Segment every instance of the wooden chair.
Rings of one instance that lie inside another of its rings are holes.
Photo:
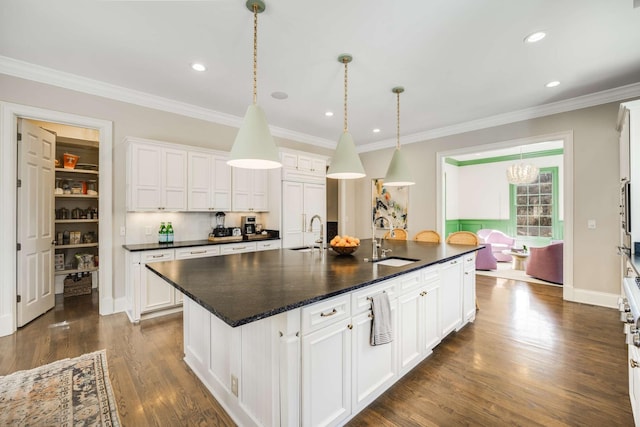
[[[478,245],[479,241],[477,235],[471,232],[465,231],[455,232],[450,234],[446,239],[446,243],[450,244],[471,245]]]
[[[395,237],[391,237],[389,231],[385,233],[386,234],[382,237],[385,239],[398,240],[407,240],[407,232],[403,229],[394,229],[394,231]]]
[[[478,245],[479,241],[478,236],[474,233],[466,231],[455,232],[450,234],[447,238],[446,243],[450,244],[471,245]],[[479,306],[477,300],[477,296],[475,302],[476,310],[479,310]]]
[[[438,243],[442,240],[438,232],[434,230],[423,230],[419,232],[414,236],[413,240],[417,241],[426,242]]]

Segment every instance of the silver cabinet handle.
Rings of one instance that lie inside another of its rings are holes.
[[[158,258],[162,258],[165,256],[163,255],[152,255],[152,258],[156,259]]]
[[[242,250],[248,248],[246,247],[242,246],[244,247],[235,247],[231,249],[235,251],[238,250]]]
[[[202,250],[198,251],[191,251],[190,254],[201,254],[206,253],[206,250]]]

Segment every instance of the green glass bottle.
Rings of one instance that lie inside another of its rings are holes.
[[[169,221],[166,230],[166,234],[167,238],[166,242],[169,243],[173,243],[174,241],[174,232],[171,221],[170,223]]]
[[[164,222],[161,222],[161,224],[160,228],[158,232],[158,242],[161,243],[166,243],[167,241],[167,230]]]

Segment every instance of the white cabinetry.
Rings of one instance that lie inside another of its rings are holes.
[[[324,177],[326,174],[326,159],[302,153],[286,152],[281,152],[281,159],[283,166],[283,179],[292,179],[295,174],[298,173],[304,175],[314,175]]]
[[[128,150],[126,171],[127,175],[127,211],[184,211],[187,207],[187,151],[157,142],[132,138],[127,138]]]
[[[475,291],[476,287],[475,280],[475,260],[476,252],[464,256],[463,267],[464,272],[462,284],[463,288],[463,323],[473,322],[475,320],[476,310],[476,298]]]
[[[307,331],[311,333],[302,336],[302,426],[337,425],[351,414],[351,381],[352,377],[351,358],[351,339],[350,294],[325,301],[303,308],[301,316],[303,334]]]
[[[271,250],[280,249],[281,247],[281,241],[279,240],[270,240],[266,241],[260,241],[256,242],[256,251],[260,251]]]
[[[188,156],[188,211],[231,211],[231,167],[227,165],[226,158],[206,152],[193,151],[189,151]]]
[[[631,228],[631,235],[630,239],[626,238],[622,235],[622,246],[631,246],[632,253],[635,247],[629,242],[635,242],[640,241],[640,127],[640,100],[635,100],[621,104],[619,118],[618,129],[620,132],[620,179],[627,178],[630,182],[631,191],[630,210],[632,216],[630,220]]]
[[[631,343],[628,347],[628,360],[629,368],[628,372],[629,378],[629,392],[634,420],[640,420],[640,364],[640,349]]]
[[[441,286],[440,290],[441,296],[441,337],[443,338],[451,332],[458,329],[462,324],[462,275],[463,271],[462,258],[460,257],[442,264],[441,267]]]
[[[235,211],[247,211],[256,212],[269,210],[268,203],[268,170],[256,170],[237,168],[232,168],[232,209]]]
[[[411,369],[432,352],[432,350],[440,341],[439,316],[440,309],[439,304],[440,278],[437,266],[433,266],[411,275],[401,276],[399,284],[401,288],[398,303],[399,359],[399,367],[400,375],[403,375]]]
[[[146,264],[154,262],[174,260],[174,250],[159,250],[157,251],[148,251],[141,255],[140,261],[141,265],[140,292],[141,307],[140,310],[140,315],[150,312],[162,309],[170,308],[176,306],[176,299],[175,297],[176,289],[154,273],[150,271],[146,268]]]
[[[225,255],[242,253],[251,252],[256,252],[257,248],[256,242],[244,242],[240,243],[227,244],[221,245],[220,251],[221,255]]]
[[[312,232],[308,232],[309,222],[313,215],[319,215],[324,223],[326,216],[326,189],[324,184],[307,183],[288,181],[282,181],[282,199],[283,203],[281,236],[284,248],[297,247],[307,245],[312,245],[319,237],[319,222],[314,221],[314,227]]]

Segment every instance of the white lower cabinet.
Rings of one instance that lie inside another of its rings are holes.
[[[629,368],[628,372],[629,378],[629,392],[633,416],[635,420],[640,420],[640,369],[637,365],[640,361],[640,349],[634,345],[628,345],[628,358]]]
[[[398,297],[399,369],[401,377],[431,353],[433,348],[440,342],[440,306],[440,279],[438,267],[434,266],[425,269],[419,273],[419,285],[410,287]]]
[[[149,312],[172,307],[176,305],[175,300],[175,288],[167,283],[167,282],[146,268],[146,264],[154,262],[174,260],[174,250],[160,250],[158,251],[149,251],[144,253],[141,258],[141,269],[140,292],[141,302],[140,314],[144,314]]]
[[[281,247],[281,240],[270,240],[268,241],[260,241],[256,242],[256,251],[260,251],[271,250],[280,249]]]
[[[463,324],[462,305],[462,286],[463,266],[462,257],[457,258],[443,263],[440,268],[441,278],[440,303],[441,311],[441,337],[443,338],[451,332],[460,328]]]
[[[475,321],[476,308],[475,263],[475,251],[474,253],[465,255],[464,258],[463,290],[462,289],[463,295],[462,297],[463,301],[463,324]]]
[[[227,244],[221,245],[220,251],[221,255],[225,255],[250,252],[255,252],[257,248],[256,242],[244,242],[240,243]]]

